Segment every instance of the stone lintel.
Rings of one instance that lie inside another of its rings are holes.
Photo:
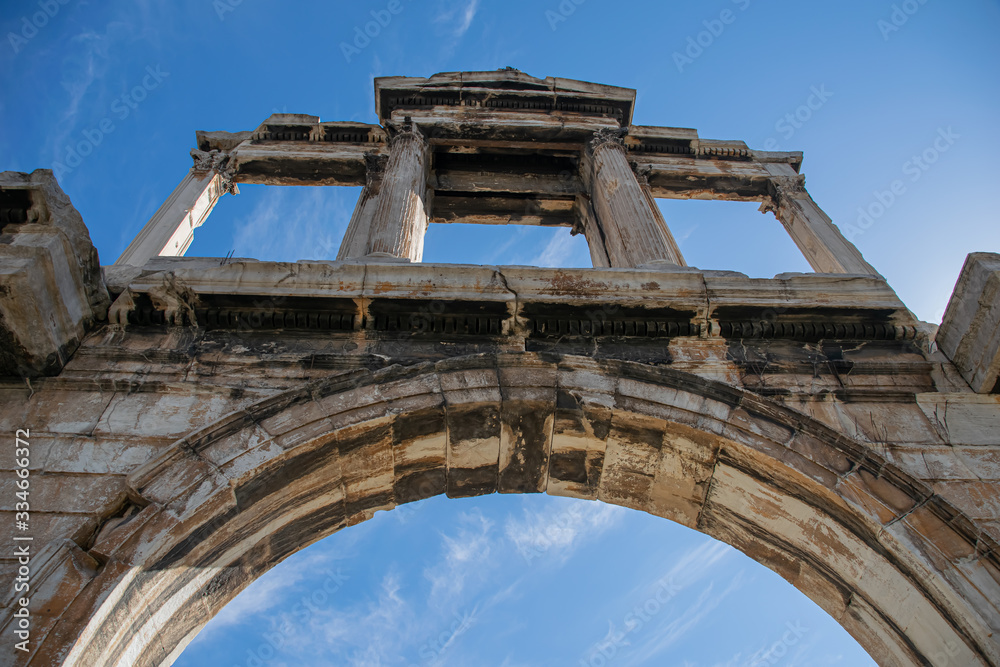
[[[754,161],[716,160],[700,159],[693,155],[668,155],[631,152],[629,158],[639,170],[645,173],[652,195],[657,198],[700,199],[747,201],[761,201],[767,196],[769,173],[763,164]]]
[[[635,139],[638,144],[645,140],[652,140],[656,139],[665,140],[669,139],[680,141],[697,142],[699,138],[698,130],[691,128],[683,128],[660,126],[649,126],[631,125],[628,129],[626,144],[630,143],[630,139]]]
[[[289,141],[269,141],[258,143],[244,143],[233,151],[230,167],[235,169],[235,181],[241,183],[304,185],[365,185],[364,157],[366,153],[388,154],[384,142],[364,143]],[[635,148],[629,150],[629,160],[648,173],[648,179],[653,197],[760,201],[767,196],[768,172],[764,166],[767,161],[712,159],[690,154],[666,154],[640,151]],[[568,127],[542,121],[529,128],[500,124],[494,127],[496,139],[444,138],[458,132],[461,121],[433,121],[427,130],[429,144],[438,152],[483,154],[492,151],[530,154],[539,150],[562,151],[565,156],[577,156],[596,125],[589,121]],[[531,191],[546,194],[573,194],[581,187],[575,171],[570,178],[520,176],[487,170],[471,187],[469,180],[474,176],[435,169],[436,182],[444,190],[470,188],[517,192]],[[542,142],[545,133],[563,133],[560,137]],[[790,159],[782,162],[796,166],[794,159]],[[597,130],[607,124],[596,123]]]
[[[364,186],[367,179],[365,155],[370,153],[388,154],[388,148],[385,143],[313,143],[288,141],[278,142],[243,144],[233,152],[230,165],[234,170],[234,180],[239,183],[278,185],[317,185]]]
[[[523,197],[501,191],[485,191],[473,194],[466,192],[453,192],[446,189],[437,191],[433,199],[430,222],[438,223],[491,224],[514,224],[521,225],[574,227],[577,220],[572,196],[560,195]]]
[[[781,278],[757,279],[733,271],[703,271],[693,267],[589,269],[418,263],[380,263],[368,265],[365,281],[366,262],[360,260],[279,262],[234,259],[221,265],[218,259],[157,257],[144,268],[153,269],[132,280],[127,287],[139,293],[161,283],[161,275],[169,273],[198,293],[241,294],[273,293],[294,296],[340,295],[354,297],[365,295],[362,285],[370,285],[373,294],[393,294],[423,297],[438,295],[444,298],[488,298],[489,294],[513,291],[539,298],[604,301],[609,290],[618,299],[685,301],[694,293],[700,301],[709,289],[713,303],[847,308],[896,309],[906,308],[884,280],[876,276],[847,276],[836,274],[782,274]],[[497,282],[501,276],[508,281],[509,290]],[[517,281],[516,290],[510,280]]]
[[[937,345],[952,361],[973,389],[979,393],[1000,393],[1000,253],[973,253],[968,255],[948,305],[936,338]]]
[[[625,147],[632,153],[645,153],[657,155],[698,155],[700,145],[697,130],[685,128],[679,128],[648,126],[629,126],[627,135],[623,139]]]

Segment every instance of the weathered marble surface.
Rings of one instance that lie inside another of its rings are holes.
[[[0,374],[16,376],[58,372],[71,356],[90,326],[106,317],[109,299],[102,277],[99,260],[81,216],[59,186],[50,170],[39,169],[29,174],[9,171],[0,173],[0,336]]]
[[[968,257],[936,338],[938,346],[950,358],[973,389],[980,393],[1000,394],[1000,253],[972,253]]]

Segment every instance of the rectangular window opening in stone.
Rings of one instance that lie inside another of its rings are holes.
[[[191,257],[208,256],[201,248],[228,247],[234,258],[249,258],[266,261],[335,260],[362,188],[358,186],[301,186],[252,184],[240,183],[238,195],[227,195],[220,198],[207,221],[194,231],[194,238],[184,256]]]
[[[687,264],[703,270],[724,270],[741,272],[752,278],[770,278],[782,273],[797,272],[808,273],[814,271],[776,217],[770,211],[761,215],[759,202],[657,198],[656,202],[680,249]],[[748,247],[767,247],[767,252],[746,252]]]
[[[423,263],[434,263],[497,265],[519,265],[568,268],[589,268],[593,266],[587,241],[583,234],[572,235],[571,227],[506,224],[432,224],[428,225],[424,245]]]

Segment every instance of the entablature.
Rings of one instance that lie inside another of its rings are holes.
[[[619,126],[628,126],[631,122],[636,91],[631,89],[560,78],[539,79],[514,69],[505,69],[500,71],[439,73],[428,78],[412,77],[380,77],[375,79],[376,113],[383,124],[399,111],[408,112],[435,107],[457,107],[490,110],[506,110],[569,113],[614,119]]]
[[[109,319],[119,326],[183,325],[215,329],[261,330],[298,329],[333,332],[390,331],[403,335],[510,336],[541,339],[555,336],[639,338],[695,337],[700,338],[818,341],[913,341],[921,337],[919,324],[883,279],[872,276],[785,274],[772,279],[753,279],[736,272],[699,270],[685,267],[658,267],[630,269],[554,269],[534,267],[343,261],[262,262],[238,259],[220,266],[205,258],[158,258],[145,268],[108,274],[109,289],[118,296]]]

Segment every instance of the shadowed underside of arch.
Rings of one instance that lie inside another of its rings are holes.
[[[774,570],[829,612],[883,665],[999,665],[1000,649],[993,635],[1000,595],[997,555],[957,510],[864,446],[795,411],[745,391],[668,368],[568,356],[516,353],[465,357],[413,366],[353,372],[281,394],[188,435],[162,456],[132,473],[128,481],[142,510],[103,531],[91,551],[105,560],[100,572],[70,606],[34,658],[32,665],[169,665],[204,624],[249,583],[289,555],[338,530],[372,517],[374,511],[444,493],[450,496],[540,492],[610,502],[668,518],[727,542]]]

